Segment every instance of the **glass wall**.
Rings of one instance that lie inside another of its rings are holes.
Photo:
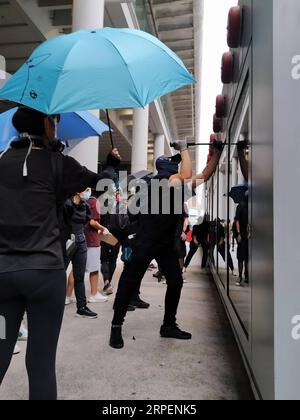
[[[249,265],[251,250],[251,123],[251,115],[249,81],[249,77],[246,78],[237,107],[228,132],[228,138],[216,172],[209,187],[211,224],[211,263],[225,290],[247,337],[250,330],[251,306],[251,272]]]

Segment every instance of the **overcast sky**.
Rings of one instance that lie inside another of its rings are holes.
[[[229,49],[227,45],[227,21],[229,8],[238,4],[238,0],[204,0],[204,31],[203,54],[203,63],[201,84],[202,88],[201,123],[201,142],[208,142],[210,135],[213,131],[212,125],[213,115],[215,112],[215,100],[217,95],[222,92],[221,71],[221,58],[223,53]],[[201,147],[201,158],[203,159],[202,166],[205,165],[208,152],[208,147]]]

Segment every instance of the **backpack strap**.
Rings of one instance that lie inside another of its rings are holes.
[[[69,236],[66,233],[67,227],[66,229],[66,224],[64,215],[64,211],[65,199],[63,192],[63,155],[60,153],[51,152],[51,159],[52,171],[54,176],[55,184],[56,205],[57,215],[58,221],[62,237],[63,236]]]

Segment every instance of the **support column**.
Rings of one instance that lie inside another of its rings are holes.
[[[134,173],[144,170],[147,170],[148,164],[148,144],[149,122],[149,105],[144,108],[134,109],[133,116],[133,129],[132,152],[132,168],[131,172]]]
[[[200,133],[201,129],[201,82],[202,59],[203,43],[203,23],[204,7],[203,0],[198,0],[193,2],[194,6],[194,50],[195,76],[196,80],[194,102],[195,100],[195,143],[201,143]],[[203,147],[199,146],[201,147],[196,147],[196,173],[200,173],[202,169],[203,161]]]
[[[154,171],[156,174],[156,160],[161,156],[165,154],[165,138],[164,134],[157,134],[154,141]]]
[[[104,20],[105,0],[73,0],[73,31],[77,31],[83,29],[98,29],[104,27]],[[90,137],[81,141],[73,148],[69,154],[89,169],[98,173],[99,140],[98,137]],[[99,118],[100,116],[99,110],[97,110],[92,113]]]
[[[104,27],[104,20],[105,0],[73,0],[73,31],[77,31],[83,29],[98,29]]]

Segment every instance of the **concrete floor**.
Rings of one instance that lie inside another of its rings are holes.
[[[125,348],[121,350],[112,350],[108,344],[113,298],[108,303],[89,305],[100,314],[98,320],[82,320],[74,317],[75,305],[67,307],[58,352],[57,369],[59,398],[65,400],[245,400],[253,399],[248,379],[223,308],[213,283],[208,275],[199,273],[198,267],[193,266],[187,274],[187,283],[184,287],[178,318],[181,326],[194,334],[191,342],[183,342],[160,338],[159,331],[163,315],[163,307],[165,286],[157,283],[149,271],[143,282],[142,297],[151,303],[150,310],[138,310],[128,315],[124,330]],[[0,390],[0,400],[22,400],[27,398],[27,382],[24,364],[25,343],[20,343],[22,354],[14,357],[8,373]]]

